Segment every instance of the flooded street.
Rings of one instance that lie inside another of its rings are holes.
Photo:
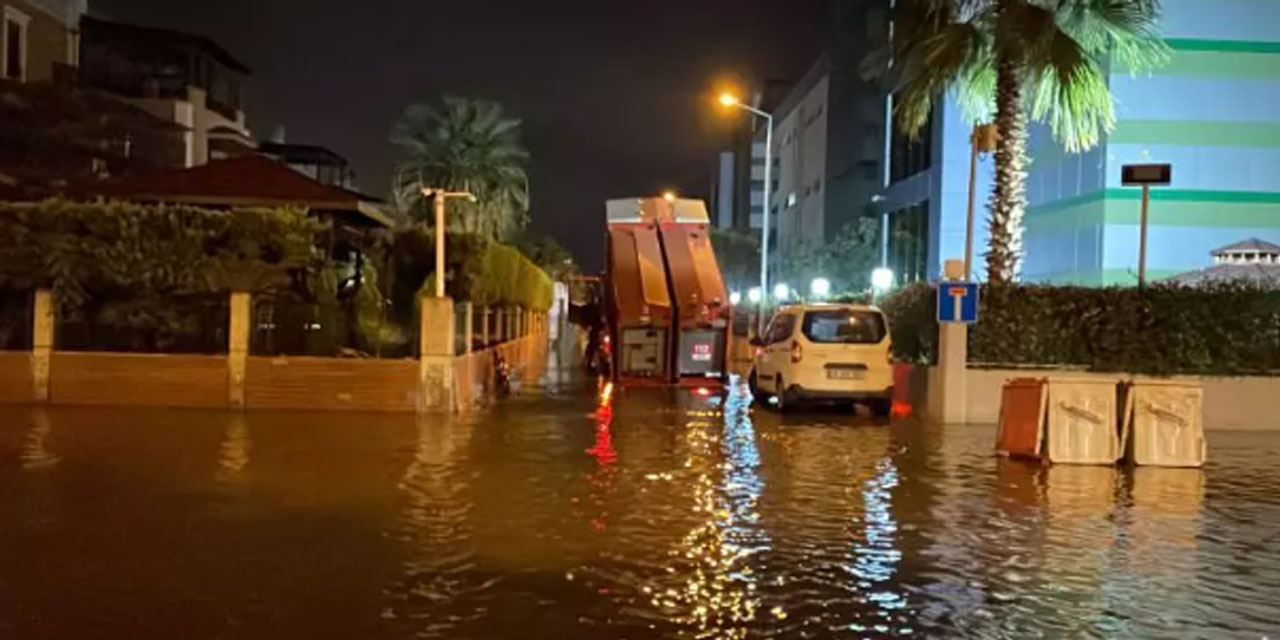
[[[725,397],[656,390],[606,391],[571,385],[544,395],[531,393],[461,419],[330,413],[247,413],[104,409],[0,408],[0,639],[245,638],[618,638],[1091,637],[1276,638],[1280,629],[1280,434],[1211,432],[1206,470],[1037,467],[993,456],[994,429],[982,427],[929,428],[910,420],[885,425],[852,415],[787,415],[749,408],[739,391]]]

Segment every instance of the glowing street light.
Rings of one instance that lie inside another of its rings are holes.
[[[827,297],[830,293],[831,284],[829,280],[823,277],[819,277],[812,280],[810,284],[810,292],[812,296],[822,299]]]
[[[741,302],[742,296],[740,292],[736,291],[732,291],[730,294],[729,299],[731,305],[736,306]]]
[[[880,293],[887,291],[893,287],[894,279],[894,274],[892,270],[886,267],[878,267],[872,271],[871,279],[873,290]]]
[[[748,290],[747,297],[749,301],[753,304],[759,304],[762,298],[761,289],[758,287],[753,287]]]
[[[790,294],[790,286],[784,283],[778,283],[774,289],[774,297],[777,301],[782,302],[787,300]]]
[[[677,198],[677,196],[675,192],[671,190],[667,190],[662,193],[662,197],[666,202],[670,203],[674,203]]]
[[[768,252],[770,236],[770,198],[772,166],[773,115],[760,109],[744,103],[731,93],[725,92],[719,96],[719,103],[727,108],[736,108],[744,110],[755,116],[763,118],[766,123],[766,129],[763,186],[762,196],[763,201],[760,290],[762,293],[768,290]],[[763,331],[767,320],[761,313],[759,330]]]

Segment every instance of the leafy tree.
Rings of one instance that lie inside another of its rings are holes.
[[[791,256],[780,262],[778,275],[781,280],[802,291],[813,278],[824,277],[831,281],[833,293],[860,293],[870,288],[870,273],[878,263],[880,224],[875,217],[863,217],[844,226],[836,236],[826,243],[802,247]]]
[[[552,236],[541,233],[526,231],[519,239],[514,242],[514,247],[522,253],[536,265],[548,273],[553,280],[562,281],[571,276],[577,275],[580,271],[571,253]]]
[[[710,232],[710,240],[726,286],[732,290],[744,290],[754,286],[758,286],[760,270],[760,240],[755,234],[733,230],[712,228]]]
[[[411,219],[434,224],[433,207],[421,195],[422,188],[431,187],[470,192],[478,198],[476,203],[456,198],[448,203],[449,230],[500,239],[510,238],[525,227],[529,206],[528,153],[521,143],[521,121],[506,114],[498,102],[445,95],[440,106],[414,104],[407,108],[403,116],[393,127],[391,141],[399,150],[402,158],[396,168],[392,188],[393,203]]]
[[[1027,203],[1025,185],[1029,161],[1026,147],[1028,117],[1049,122],[1056,138],[1072,152],[1090,149],[1114,127],[1115,113],[1106,75],[1111,61],[1135,73],[1161,65],[1169,54],[1157,31],[1159,0],[901,0],[897,5],[893,43],[868,61],[873,71],[896,75],[895,117],[906,132],[915,136],[927,121],[937,99],[950,88],[971,118],[981,122],[993,118],[1000,137],[995,152],[996,174],[989,205],[990,244],[986,255],[988,276],[993,284],[1015,280],[1020,267],[1023,218]]]

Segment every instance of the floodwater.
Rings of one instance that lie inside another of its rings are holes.
[[[528,390],[492,409],[455,419],[376,415],[0,408],[0,639],[465,638],[485,639],[962,637],[967,638],[1280,638],[1280,434],[1210,433],[1210,463],[1205,470],[1039,467],[995,457],[990,427],[931,428],[907,419],[887,426],[855,415],[779,415],[746,406],[744,396],[569,386],[541,393]]]

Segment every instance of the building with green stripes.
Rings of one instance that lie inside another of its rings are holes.
[[[1098,148],[1083,154],[1065,154],[1042,126],[1032,131],[1033,163],[1028,180],[1029,201],[1024,241],[1023,280],[1100,285],[1136,283],[1139,236],[1140,190],[1119,185],[1122,164],[1166,162],[1174,167],[1171,186],[1153,188],[1149,222],[1148,277],[1155,280],[1211,265],[1211,250],[1250,237],[1280,243],[1280,3],[1276,0],[1164,0],[1163,30],[1173,53],[1169,64],[1153,73],[1133,76],[1124,69],[1113,69],[1109,82],[1116,101],[1117,126]]]

